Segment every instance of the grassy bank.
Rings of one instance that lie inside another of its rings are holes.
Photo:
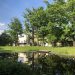
[[[75,47],[48,47],[34,46],[26,46],[22,47],[16,46],[17,47],[7,46],[0,46],[0,52],[22,52],[36,50],[48,50],[52,52],[53,53],[60,55],[66,55],[69,56],[67,55],[71,56],[75,56]]]

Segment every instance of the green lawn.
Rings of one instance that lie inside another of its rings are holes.
[[[22,47],[16,46],[17,47],[7,46],[0,46],[0,52],[22,52],[36,50],[48,50],[52,52],[53,53],[60,55],[73,56],[75,56],[75,47],[43,47],[39,46],[41,47],[37,46],[26,46]]]

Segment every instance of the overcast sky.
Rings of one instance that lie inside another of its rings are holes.
[[[18,17],[23,24],[23,13],[27,7],[28,8],[31,9],[32,7],[37,8],[40,6],[46,7],[44,6],[46,6],[43,1],[44,0],[0,0],[0,32],[7,29],[7,24],[10,22],[13,17]],[[54,0],[49,0],[47,1],[51,2]]]

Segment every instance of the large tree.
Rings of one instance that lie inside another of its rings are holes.
[[[13,41],[14,41],[15,45],[18,45],[18,35],[22,34],[23,31],[21,22],[20,22],[18,18],[13,18],[8,26],[9,26],[9,32],[12,37]]]
[[[43,7],[40,7],[38,9],[35,9],[33,8],[33,10],[27,10],[27,13],[24,15],[24,18],[25,18],[25,27],[27,32],[28,31],[32,33],[32,42],[34,46],[34,35],[36,35],[37,39],[39,41],[39,38],[44,38],[39,36],[40,35],[39,30],[42,31],[40,30],[42,28],[42,26],[46,27],[48,23],[48,19],[47,18],[45,10],[43,9]],[[41,27],[41,28],[40,27]],[[38,34],[39,34],[39,35]]]
[[[25,18],[25,23],[26,31],[32,32],[32,38],[34,43],[34,35],[36,34],[37,37],[40,38],[44,39],[45,37],[49,39],[47,40],[50,40],[50,42],[55,42],[55,43],[59,42],[74,41],[75,39],[75,21],[74,23],[75,17],[75,0],[66,0],[68,1],[62,0],[54,0],[54,3],[50,4],[48,1],[44,1],[47,6],[44,10],[42,7],[41,7],[37,9],[29,10],[26,11],[28,12],[24,15],[26,15]],[[46,35],[43,35],[44,34]]]
[[[68,15],[69,24],[69,28],[67,29],[70,29],[69,34],[68,33],[69,37],[73,40],[71,41],[75,41],[75,0],[67,0],[66,5],[66,12]]]
[[[24,17],[25,21],[24,20],[25,24],[25,29],[26,33],[31,35],[32,43],[33,46],[34,44],[34,38],[35,26],[35,13],[36,11],[33,7],[33,10],[27,9],[26,10],[27,13],[24,13]]]
[[[65,27],[68,23],[67,14],[66,13],[65,6],[65,2],[62,2],[61,0],[61,2],[57,0],[56,1],[54,4],[50,4],[47,8],[46,10],[49,22],[48,25],[49,30],[49,34],[48,38],[49,36],[52,40],[53,41],[57,42],[60,41],[61,41],[61,39],[63,32],[63,28],[64,30],[63,26],[65,23]],[[51,38],[52,37],[54,37],[54,40]],[[51,35],[52,36],[50,36],[50,35]],[[60,36],[59,37],[59,35],[60,35]]]

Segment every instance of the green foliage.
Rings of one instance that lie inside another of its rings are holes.
[[[66,37],[64,34],[67,32],[65,31],[63,25],[64,23],[65,27],[67,26],[69,22],[69,18],[67,17],[69,17],[67,13],[67,8],[66,4],[67,4],[64,0],[60,1],[62,0],[55,0],[53,4],[49,4],[49,2],[48,1],[44,1],[47,5],[46,9],[44,9],[41,7],[37,9],[32,8],[34,9],[32,10],[27,10],[27,12],[29,13],[25,14],[26,26],[26,32],[27,30],[27,29],[33,33],[35,33],[32,35],[36,35],[35,34],[39,37],[37,38],[42,38],[42,39],[48,36],[48,40],[52,41],[50,42],[55,41],[61,41],[63,35],[63,37]],[[44,32],[45,35],[43,35]],[[69,31],[69,28],[68,29]]]
[[[46,14],[44,10],[43,7],[39,7],[38,9],[35,9],[33,8],[33,10],[29,10],[27,9],[27,14],[24,14],[24,17],[26,21],[25,22],[26,31],[29,31],[32,34],[32,42],[34,43],[34,35],[36,35],[37,37],[41,38],[41,37],[38,36],[42,34],[38,32],[41,31],[42,28],[43,28],[43,26],[47,26],[47,22],[48,22],[47,18],[46,18]],[[44,32],[45,32],[45,31]],[[43,38],[43,37],[42,38]]]
[[[66,0],[68,1],[62,0],[53,0],[53,3],[50,4],[48,1],[44,0],[45,5],[46,3],[46,7],[45,9],[42,7],[37,8],[27,9],[26,10],[24,13],[23,17],[24,17],[25,32],[29,37],[30,42],[33,46],[34,44],[35,46],[35,42],[37,42],[36,44],[39,45],[40,45],[39,42],[41,42],[42,43],[43,41],[43,45],[46,41],[51,42],[55,42],[55,43],[59,42],[63,43],[61,42],[65,42],[65,43],[69,41],[73,41],[71,42],[75,41],[75,21],[74,23],[75,19],[75,0]],[[9,29],[10,29],[9,31],[11,35],[13,40],[15,43],[16,45],[18,42],[18,35],[22,33],[22,25],[18,19],[16,18],[14,18],[9,25]],[[40,41],[39,39],[44,39]],[[37,41],[34,40],[37,39]],[[63,47],[63,44],[62,45]]]
[[[14,41],[17,46],[18,42],[18,35],[22,34],[23,30],[22,29],[22,25],[18,19],[19,18],[13,18],[13,21],[12,19],[9,25],[8,24],[9,28],[9,32],[13,40],[13,43]]]
[[[48,34],[47,36],[48,42],[51,42],[57,39],[56,38],[54,35]]]
[[[75,66],[75,61],[71,58],[62,57],[52,54],[48,55],[50,56],[42,56],[41,59],[40,57],[38,62],[41,67],[38,68],[36,72],[38,73],[38,71],[40,75],[46,74],[47,75],[57,75],[55,74],[62,75],[73,75],[75,72],[74,73],[75,68],[74,64]],[[36,68],[35,67],[35,69],[36,69]],[[40,70],[39,71],[39,69],[40,69]]]
[[[2,33],[0,36],[0,44],[1,46],[10,45],[12,44],[12,39],[10,35],[5,33]]]
[[[44,26],[40,27],[40,29],[38,31],[38,35],[41,39],[42,37],[43,43],[45,43],[45,39],[48,33],[47,27],[45,26]]]
[[[28,66],[25,64],[19,63],[14,61],[4,60],[0,60],[0,75],[32,75],[32,73],[29,67],[30,66]]]

